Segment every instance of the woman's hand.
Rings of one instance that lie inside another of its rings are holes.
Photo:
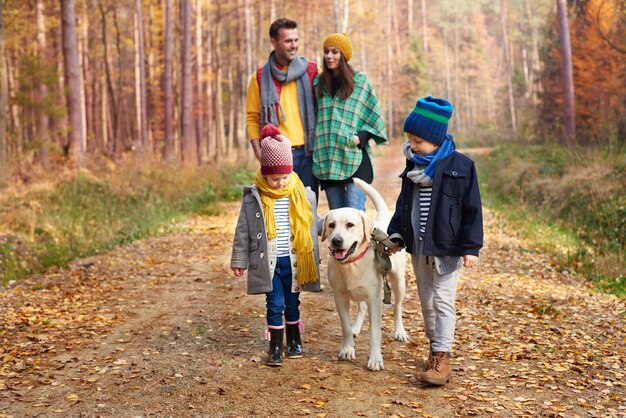
[[[360,144],[360,140],[358,136],[359,135],[353,135],[353,139],[355,146],[358,146]]]
[[[239,277],[243,276],[244,270],[245,269],[239,268],[232,268],[233,272],[235,276]]]

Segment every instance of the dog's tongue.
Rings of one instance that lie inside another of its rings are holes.
[[[336,260],[343,260],[347,255],[348,254],[348,250],[347,249],[345,250],[335,250],[335,252],[333,254]]]

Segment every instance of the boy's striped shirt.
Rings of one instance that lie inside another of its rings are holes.
[[[432,194],[432,185],[430,186],[419,186],[419,194],[420,216],[420,220],[419,224],[420,232],[420,237],[424,237],[425,233],[426,224],[428,217]]]

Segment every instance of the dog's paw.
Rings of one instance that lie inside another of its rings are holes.
[[[353,338],[357,338],[360,333],[361,330],[353,327],[352,329],[351,327],[351,331]]]
[[[402,342],[408,342],[409,340],[409,336],[407,332],[403,329],[402,330],[398,330],[394,331],[394,335],[393,336],[394,340]]]
[[[372,354],[369,359],[368,362],[367,368],[371,371],[379,371],[384,370],[384,366],[382,356],[381,354]]]
[[[355,359],[355,351],[354,347],[346,347],[344,346],[341,350],[339,354],[339,360],[346,361]]]

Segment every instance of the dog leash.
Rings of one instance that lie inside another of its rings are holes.
[[[383,303],[388,305],[391,304],[391,289],[387,280],[387,274],[392,270],[392,264],[387,250],[394,249],[404,248],[405,244],[401,234],[395,233],[390,236],[386,233],[378,228],[374,228],[371,234],[371,238],[370,240],[375,250],[375,255],[374,262],[376,269],[383,275],[384,293]]]

